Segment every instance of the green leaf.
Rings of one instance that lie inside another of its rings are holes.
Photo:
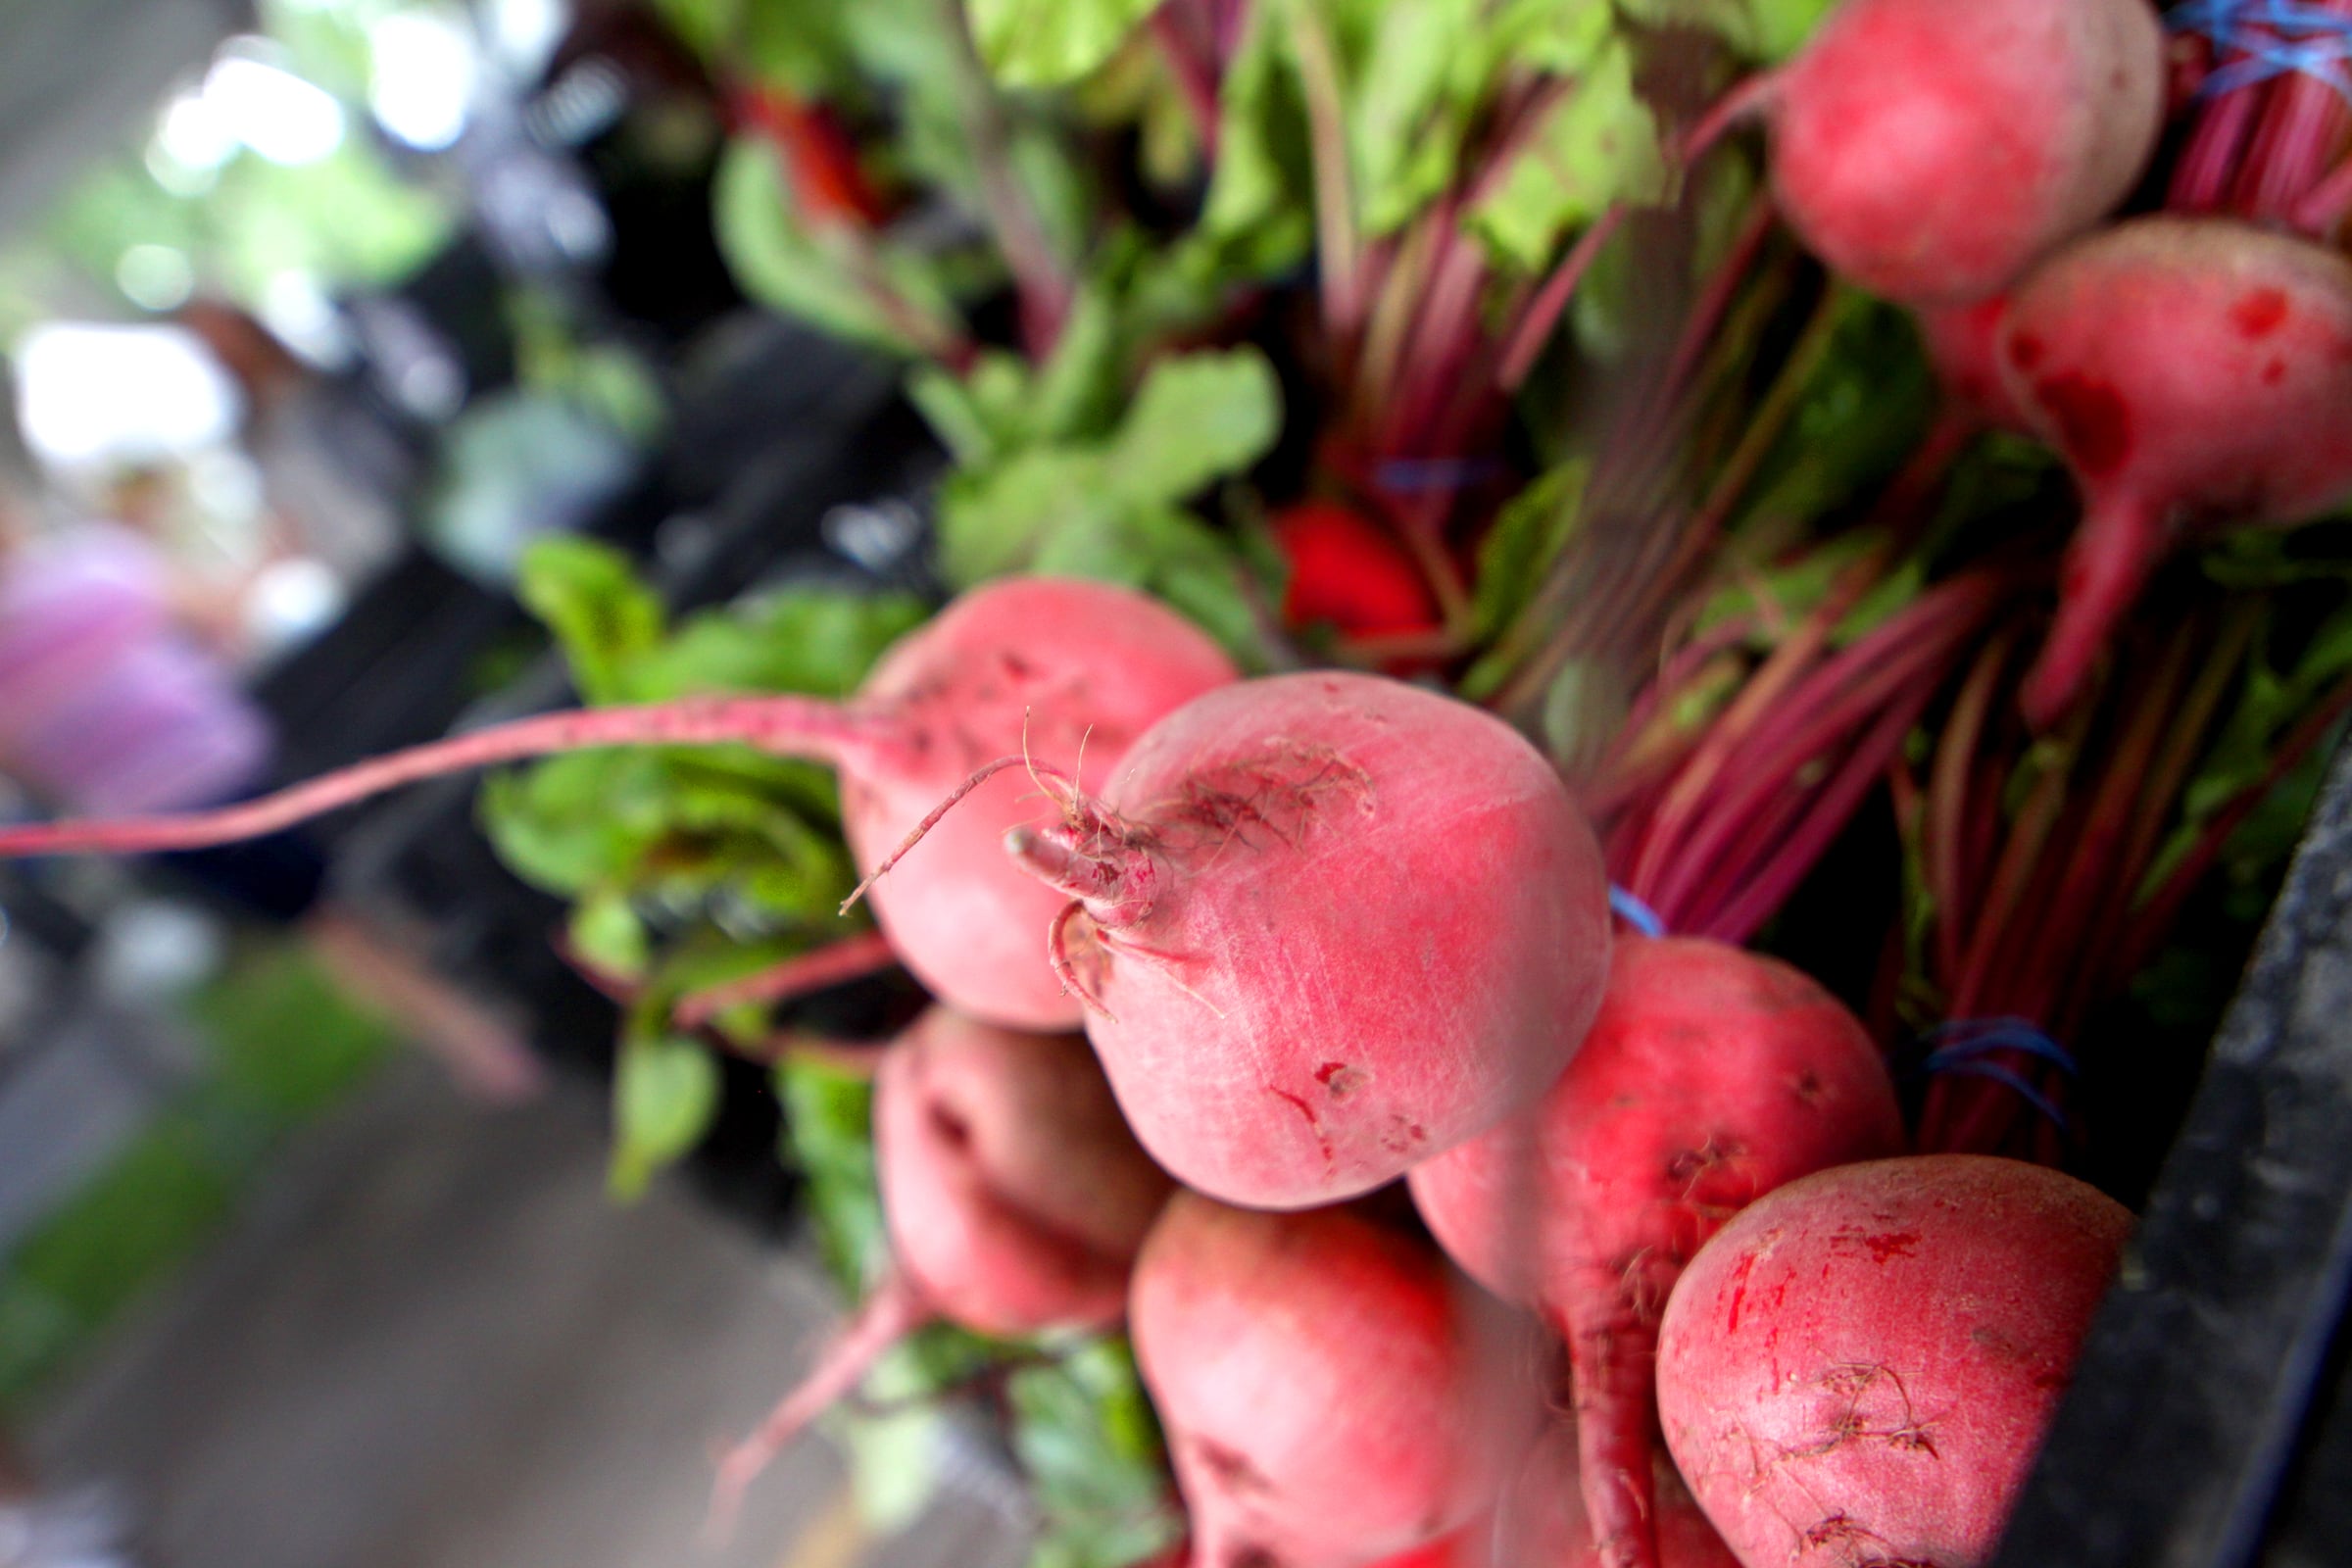
[[[608,1181],[614,1196],[626,1200],[640,1196],[654,1174],[689,1152],[704,1137],[717,1108],[719,1083],[716,1065],[704,1048],[684,1038],[660,1037],[625,1041],[615,1071],[613,1086],[614,1146]]]
[[[1651,204],[1668,197],[1673,186],[1654,116],[1634,88],[1632,47],[1615,37],[1600,51],[1571,93],[1553,110],[1528,147],[1512,160],[1496,188],[1472,210],[1467,224],[1501,265],[1532,274],[1545,270],[1567,233],[1588,223],[1617,203]]]
[[[1148,374],[1108,453],[1105,475],[1123,501],[1145,505],[1179,502],[1219,478],[1244,471],[1269,451],[1280,435],[1282,416],[1281,388],[1272,367],[1258,351],[1248,348],[1163,360]]]
[[[1744,57],[1765,65],[1778,64],[1800,49],[1837,0],[1616,0],[1626,15],[1650,26],[1693,28],[1714,32]]]
[[[856,592],[818,586],[796,586],[691,615],[667,643],[647,657],[638,676],[641,689],[652,699],[707,692],[795,692],[830,697],[851,695],[883,651],[925,619],[925,607],[909,595]]]
[[[1037,1503],[1041,1525],[1038,1554],[1032,1561],[1066,1568],[1126,1568],[1168,1546],[1183,1528],[1166,1473],[1162,1441],[1126,1342],[1112,1336],[1079,1341],[1047,1364],[1021,1369],[1008,1382],[1013,1446]]]
[[[784,1110],[785,1152],[807,1181],[807,1207],[819,1252],[840,1286],[852,1295],[861,1295],[888,1265],[888,1242],[879,1200],[871,1129],[872,1083],[829,1064],[789,1057],[775,1069],[776,1089]]]
[[[1588,460],[1576,459],[1555,466],[1535,480],[1502,508],[1482,546],[1473,602],[1475,634],[1484,642],[1500,634],[1527,605],[1577,526],[1591,466]]]
[[[1484,24],[1482,0],[1391,0],[1381,11],[1369,57],[1350,95],[1348,118],[1352,169],[1359,184],[1358,205],[1366,233],[1377,236],[1399,229],[1455,179],[1463,139],[1488,85],[1487,51],[1478,45]]]
[[[1260,248],[1260,258],[1302,253],[1311,238],[1312,172],[1307,150],[1306,116],[1295,74],[1284,68],[1277,6],[1250,6],[1247,31],[1221,84],[1218,153],[1200,225],[1202,235]]]
[[[660,599],[639,581],[627,558],[612,548],[571,536],[552,536],[532,543],[520,563],[516,592],[520,602],[552,631],[565,655],[576,689],[592,705],[631,700],[635,694],[629,679],[630,666],[653,649],[662,637],[664,616]]]
[[[477,814],[499,857],[511,869],[542,889],[562,895],[580,895],[592,887],[625,885],[666,830],[662,768],[659,758],[646,752],[605,751],[557,757],[522,770],[496,773],[484,782]]]
[[[567,930],[568,941],[584,959],[600,968],[622,978],[637,979],[643,975],[650,960],[650,940],[645,927],[625,894],[609,890],[591,895],[574,906]]]
[[[1115,423],[1123,390],[1120,385],[1122,337],[1118,304],[1100,282],[1089,282],[1078,290],[1052,354],[1035,376],[1027,408],[1026,432],[1032,440],[1063,440],[1096,435]]]
[[[799,221],[776,152],[762,140],[739,136],[723,152],[713,178],[713,225],[719,248],[737,284],[756,302],[840,337],[898,355],[921,358],[929,340],[912,335],[911,321],[929,322],[931,336],[942,332],[954,310],[947,290],[928,264],[913,252],[837,230],[811,231]],[[860,270],[853,252],[865,245],[873,270]],[[894,311],[885,301],[893,296],[904,309]]]
[[[937,500],[938,567],[945,580],[959,588],[1028,567],[1047,539],[1055,534],[1102,534],[1117,526],[1116,499],[1105,495],[1102,459],[1093,451],[1048,446],[1020,452],[991,468],[956,472],[942,486]]]
[[[1498,51],[1505,60],[1557,75],[1576,76],[1587,73],[1617,32],[1617,17],[1610,0],[1503,0],[1493,21]]]
[[[1903,312],[1854,291],[1845,291],[1836,307],[1841,313],[1830,350],[1802,393],[1788,427],[1765,462],[1739,516],[1804,524],[1816,522],[1888,479],[1917,445],[1938,398],[1937,388]]]
[[[995,77],[1008,88],[1057,87],[1074,81],[1103,65],[1160,0],[965,0],[965,9],[979,52]]]

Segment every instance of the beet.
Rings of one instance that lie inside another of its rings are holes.
[[[69,822],[0,831],[0,857],[89,851],[120,853],[195,848],[259,836],[418,779],[556,753],[619,746],[741,743],[771,753],[826,760],[842,773],[845,834],[859,864],[881,864],[940,803],[986,764],[1016,755],[1069,777],[1081,766],[1112,769],[1131,741],[1163,713],[1236,676],[1230,662],[1207,637],[1163,606],[1128,590],[1078,580],[1011,577],[969,592],[886,653],[855,700],[843,705],[806,697],[708,696],[647,706],[560,712],[496,725],[364,762],[257,801],[216,811],[112,822]],[[876,919],[904,962],[942,1000],[973,1015],[1017,1028],[1070,1028],[1079,1008],[1042,960],[1030,932],[1051,919],[1061,902],[1005,864],[999,836],[1042,810],[1029,778],[1010,768],[983,781],[871,890]]]
[[[2043,254],[2090,226],[2128,194],[2154,150],[2165,100],[2165,40],[2158,17],[2145,0],[1843,0],[1798,56],[1766,80],[1759,97],[1771,121],[1771,187],[1791,227],[1829,268],[1874,293],[1910,306],[1968,302],[2001,290]]]
[[[2066,460],[2083,496],[2084,514],[2065,561],[2057,621],[2024,691],[2029,717],[2047,725],[2070,707],[2111,632],[2167,553],[2185,537],[2221,526],[2291,524],[2352,498],[2352,261],[2313,243],[2226,219],[2156,216],[2128,222],[2077,242],[2036,270],[2014,293],[2002,331],[2001,362],[2009,396]]]
[[[2020,1161],[1946,1153],[1845,1166],[1797,1181],[1755,1202],[1724,1228],[1685,1272],[1667,1306],[1659,1340],[1658,1396],[1668,1446],[1709,1517],[1746,1568],[1852,1568],[1857,1562],[1973,1568],[1991,1557],[2132,1225],[2122,1206],[2070,1176]]]
[[[1605,883],[1595,838],[1550,764],[1515,731],[1471,706],[1380,677],[1323,672],[1247,681],[1179,709],[1140,739],[1101,798],[1071,796],[1062,822],[1010,835],[1013,856],[1072,903],[1054,932],[1058,964],[1094,1003],[1086,1027],[1130,1121],[1152,1155],[1187,1185],[1239,1205],[1302,1208],[1362,1193],[1482,1131],[1548,1086],[1584,1035],[1604,984],[1609,940]]]
[[[1686,1263],[1717,1229],[1747,1204],[1785,1183],[1832,1165],[1900,1152],[1905,1139],[1893,1089],[1876,1045],[1849,1011],[1813,981],[1782,962],[1711,940],[1662,939],[1620,944],[1600,1009],[1580,1052],[1533,1111],[1415,1169],[1409,1179],[1415,1201],[1446,1249],[1473,1277],[1508,1298],[1531,1301],[1569,1348],[1583,1450],[1583,1497],[1607,1564],[1658,1563],[1649,1480],[1657,1450],[1652,1370],[1659,1314]]]
[[[1134,1260],[1173,1187],[1129,1135],[1090,1051],[1074,1036],[1022,1036],[933,1007],[886,1050],[877,1075],[873,1114],[879,1190],[893,1256],[892,1270],[804,1380],[727,1459],[719,1481],[713,1514],[724,1520],[745,1487],[803,1428],[856,1385],[879,1355],[914,1330],[941,1319],[981,1334],[1015,1337],[1059,1330],[1109,1328],[1123,1316]]]
[[[1485,1513],[1535,1428],[1534,1400],[1497,1409],[1482,1368],[1504,1324],[1499,1307],[1467,1286],[1430,1246],[1342,1207],[1277,1215],[1234,1209],[1192,1194],[1178,1194],[1150,1237],[1135,1272],[1129,1326],[1139,1365],[1164,1426],[1192,1524],[1192,1568],[1358,1568],[1431,1546]]]

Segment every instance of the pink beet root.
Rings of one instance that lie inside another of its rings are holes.
[[[1259,679],[1216,691],[1170,715],[1139,741],[1101,798],[1071,797],[1061,823],[1016,830],[1006,842],[1017,859],[1071,903],[1054,933],[1058,963],[1096,1004],[1087,1030],[1142,1144],[1185,1184],[1234,1203],[1272,1208],[1317,1205],[1366,1191],[1492,1125],[1557,1076],[1597,1005],[1608,960],[1606,891],[1597,843],[1549,763],[1514,731],[1471,706],[1379,677],[1326,672]]]
[[[934,1007],[888,1049],[875,1082],[874,1128],[880,1192],[895,1268],[805,1381],[726,1461],[717,1492],[722,1519],[744,1488],[802,1428],[856,1385],[882,1350],[934,1318],[998,1337],[1112,1326],[1123,1315],[1133,1263],[1173,1186],[1129,1135],[1093,1055],[1077,1037],[1017,1035]]]
[[[1556,1422],[1531,1453],[1508,1491],[1493,1532],[1494,1542],[1488,1556],[1465,1557],[1455,1568],[1605,1568],[1606,1560],[1585,1508],[1578,1478],[1579,1452],[1577,1430],[1572,1423]],[[1739,1568],[1738,1561],[1663,1456],[1655,1469],[1653,1525],[1660,1568]]]
[[[2023,693],[2029,717],[2045,725],[2071,705],[2110,634],[2165,555],[2183,535],[2216,526],[2291,524],[2352,497],[2352,261],[2323,247],[2227,219],[2157,216],[2127,222],[2072,245],[2035,270],[2014,294],[2002,336],[2003,370],[2011,396],[2066,460],[2083,495],[2084,515],[2065,562],[2058,617]]]
[[[1909,306],[1964,302],[1997,292],[2046,252],[2091,225],[2126,196],[2154,150],[2163,111],[2166,67],[2164,32],[2148,0],[1842,0],[1803,52],[1769,79],[1763,94],[1772,124],[1771,186],[1792,228],[1832,270],[1872,291]]]
[[[1603,1563],[1648,1567],[1659,1562],[1650,1481],[1657,1450],[1652,1369],[1660,1312],[1688,1261],[1732,1215],[1779,1186],[1830,1166],[1898,1153],[1905,1147],[1898,1105],[1878,1049],[1858,1021],[1830,994],[1789,966],[1716,941],[1666,938],[1620,944],[1598,1015],[1568,1068],[1533,1111],[1416,1168],[1408,1178],[1417,1204],[1441,1243],[1471,1275],[1505,1297],[1531,1301],[1569,1348],[1583,1448],[1583,1494]]]
[[[1686,1271],[1668,1305],[1659,1340],[1658,1394],[1668,1446],[1708,1515],[1746,1568],[1850,1568],[1859,1561],[1973,1568],[1992,1555],[2132,1226],[2128,1211],[2086,1185],[2044,1167],[1981,1155],[1930,1155],[1843,1167],[1797,1181],[1759,1200],[1727,1225]]]
[[[261,835],[418,779],[555,753],[615,746],[742,743],[775,754],[826,760],[842,773],[845,832],[859,864],[880,864],[941,801],[990,761],[1025,755],[1046,770],[1115,767],[1128,745],[1159,716],[1237,675],[1229,661],[1205,635],[1158,604],[1124,589],[1075,580],[1016,577],[969,592],[891,650],[849,705],[796,697],[710,696],[646,707],[559,712],[488,728],[360,764],[235,808],[184,816],[114,823],[67,823],[0,832],[0,856],[192,848]],[[877,921],[905,963],[945,1003],[1011,1028],[1073,1028],[1079,1008],[1038,956],[1034,935],[1063,903],[1005,863],[1001,835],[1040,812],[1034,785],[1016,768],[984,781],[870,892]]]
[[[1498,1408],[1481,1372],[1481,1335],[1498,1330],[1499,1309],[1478,1298],[1429,1246],[1337,1207],[1294,1214],[1251,1213],[1180,1192],[1149,1238],[1135,1274],[1128,1321],[1140,1370],[1161,1416],[1192,1525],[1191,1568],[1359,1568],[1430,1546],[1484,1513],[1533,1428],[1535,1404]]]

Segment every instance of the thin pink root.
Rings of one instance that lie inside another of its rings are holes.
[[[565,710],[496,725],[364,761],[248,803],[213,811],[110,820],[72,820],[0,831],[0,858],[74,853],[131,854],[204,848],[267,835],[410,783],[507,762],[582,750],[642,746],[742,743],[776,753],[830,760],[872,737],[868,723],[842,706],[808,698],[739,697],[691,698],[651,706]]]
[[[732,1536],[748,1487],[808,1425],[855,1388],[882,1353],[930,1321],[935,1315],[916,1286],[896,1271],[885,1278],[843,1328],[804,1380],[777,1404],[758,1429],[721,1459],[706,1522],[705,1536],[712,1546],[723,1545]]]
[[[839,907],[844,914],[861,901],[874,883],[893,869],[944,817],[975,790],[1007,767],[1022,767],[1041,782],[1048,777],[1075,792],[1075,785],[1058,770],[1018,756],[999,759],[978,769],[922,818],[886,859],[860,881]]]
[[[898,961],[895,950],[879,931],[863,933],[832,942],[737,980],[686,995],[674,1006],[673,1019],[684,1028],[700,1028],[734,1006],[759,1003],[777,1003],[815,993],[888,969]]]
[[[1073,900],[1057,913],[1048,932],[1048,956],[1054,971],[1066,992],[1077,997],[1084,1006],[1114,1022],[1115,1018],[1079,979],[1067,949],[1067,930],[1073,919],[1084,913],[1083,903]]]

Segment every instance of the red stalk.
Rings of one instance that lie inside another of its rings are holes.
[[[884,1352],[932,1320],[935,1315],[912,1281],[894,1271],[877,1286],[821,1355],[807,1377],[776,1405],[757,1430],[732,1448],[721,1460],[710,1506],[705,1535],[714,1544],[723,1544],[731,1534],[745,1490],[812,1420],[851,1392]]]
[[[895,951],[878,930],[833,941],[739,979],[683,996],[673,1009],[673,1019],[684,1028],[700,1028],[734,1006],[762,1003],[773,1004],[812,994],[888,969],[898,962]]]

